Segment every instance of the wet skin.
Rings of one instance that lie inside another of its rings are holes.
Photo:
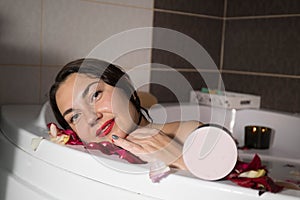
[[[182,145],[187,137],[194,129],[198,127],[200,123],[196,121],[182,122],[177,122],[162,124],[152,124],[143,118],[139,126],[137,126],[139,115],[134,106],[128,99],[122,89],[108,85],[101,80],[82,74],[73,73],[59,86],[56,96],[57,106],[70,126],[84,142],[94,142],[109,141],[127,150],[140,157],[144,160],[150,162],[158,159],[163,161],[167,164],[186,170],[182,157]],[[113,135],[119,136],[113,139]]]

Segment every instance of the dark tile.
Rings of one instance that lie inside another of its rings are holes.
[[[286,74],[295,75],[300,75],[300,59],[299,55],[300,49],[300,39],[299,35],[300,29],[300,17],[291,17],[289,18],[258,19],[252,20],[229,20],[226,24],[226,29],[224,53],[224,69],[261,72]]]
[[[224,0],[155,0],[155,8],[164,9],[169,10],[186,12],[190,13],[203,14],[217,16],[223,16],[224,4]]]
[[[300,93],[297,91],[300,91],[300,79],[284,78],[274,77],[258,76],[250,75],[228,74],[224,73],[222,76],[226,90],[227,91],[231,91],[245,93],[253,94],[261,96],[261,107],[263,108],[280,111],[295,113],[300,113]]]
[[[158,49],[154,47],[152,50],[152,63],[159,63],[166,66],[177,69],[179,68],[190,69],[195,69],[199,70],[204,69],[216,70],[220,69],[218,67],[207,52],[206,52],[202,54],[199,52],[195,52],[195,51],[190,53],[185,56],[180,55],[179,51],[177,54],[176,54],[169,51]],[[159,68],[161,67],[155,65],[151,67],[154,68]]]
[[[170,47],[175,47],[182,50],[190,56],[194,54],[195,57],[200,56],[200,51],[198,55],[198,50],[194,50],[189,43],[193,40],[200,45],[205,49],[216,64],[219,67],[220,53],[221,39],[222,21],[217,19],[212,19],[189,16],[181,15],[159,12],[155,12],[154,17],[154,27],[160,27],[170,29],[178,32],[187,36],[188,40],[183,40],[176,38],[172,37],[166,33],[153,33],[153,45],[154,49],[152,53],[152,62],[160,63],[177,68],[193,68],[185,61],[190,59],[175,57],[179,55],[175,55],[164,51],[157,50],[157,46],[167,45]]]
[[[189,62],[183,57],[178,54],[178,53],[176,54],[169,51],[164,50],[156,48],[153,48],[152,51],[152,63],[158,63],[166,65],[170,67],[177,68],[193,68],[193,65]],[[157,68],[159,66],[153,66],[153,68]]]
[[[154,84],[152,83],[150,87],[150,91],[157,99],[159,103],[168,103],[173,102],[171,103],[176,103],[180,102],[176,96],[176,94],[169,89],[164,86],[158,84]]]
[[[167,102],[188,102],[190,97],[190,91],[195,90],[199,90],[203,87],[217,88],[219,78],[219,74],[217,73],[201,72],[203,73],[193,72],[187,72],[165,71],[161,71],[155,70],[151,72],[151,81],[150,92],[155,95],[160,103]]]
[[[298,0],[228,0],[227,3],[227,15],[228,17],[233,16],[251,16],[264,15],[285,14],[300,14],[300,1]]]

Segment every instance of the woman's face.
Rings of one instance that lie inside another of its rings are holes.
[[[69,76],[59,87],[56,94],[56,99],[59,110],[72,129],[78,134],[82,141],[89,142],[112,141],[111,137],[113,134],[123,138],[129,133],[135,129],[139,116],[134,106],[128,99],[123,90],[109,85],[97,78],[93,78],[84,74],[74,73]]]

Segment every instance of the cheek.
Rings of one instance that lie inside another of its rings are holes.
[[[120,117],[127,118],[131,118],[132,113],[132,109],[130,105],[129,101],[125,100],[127,101],[118,101],[118,100],[113,102],[113,112],[117,114]]]
[[[82,141],[89,142],[90,142],[91,138],[90,138],[91,136],[90,131],[91,131],[87,125],[86,123],[82,123],[78,122],[80,123],[76,124],[77,125],[73,128],[74,130]]]
[[[107,94],[105,95],[100,99],[102,100],[97,101],[94,106],[94,112],[105,113],[113,113],[113,108],[112,99],[113,99],[112,95]]]
[[[135,111],[134,107],[130,101],[122,90],[115,90],[117,91],[113,93],[111,99],[111,104],[113,111],[113,113],[115,113],[125,118],[129,118],[133,117],[134,111]]]
[[[138,115],[135,108],[129,100],[125,100],[127,101],[115,101],[113,104],[113,110],[116,115],[116,122],[119,128],[123,131],[127,133],[131,132],[136,126],[137,125],[138,117],[137,118]]]

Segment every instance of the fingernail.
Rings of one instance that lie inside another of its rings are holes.
[[[112,139],[115,140],[117,140],[119,137],[116,135],[112,135]]]

